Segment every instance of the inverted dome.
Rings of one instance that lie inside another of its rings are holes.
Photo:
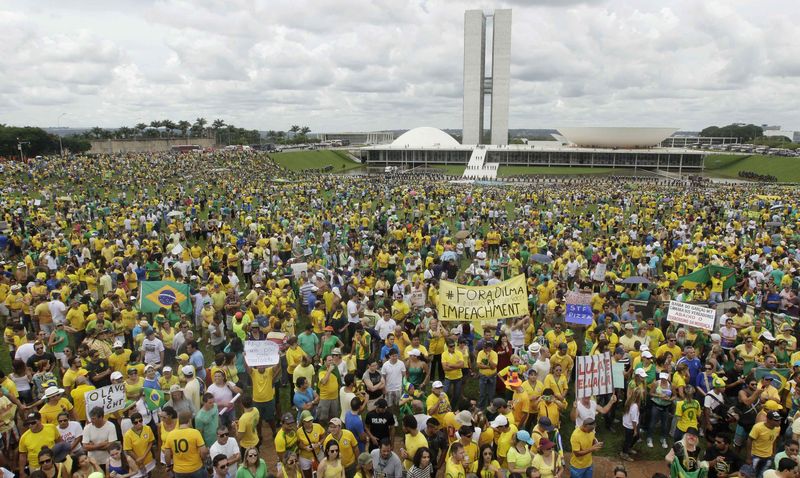
[[[459,143],[451,136],[438,128],[428,127],[417,127],[406,132],[393,141],[391,144],[394,147],[422,148],[429,147],[450,147],[459,146]]]
[[[565,127],[556,129],[570,142],[582,147],[636,148],[656,146],[676,132],[679,128],[645,127]]]

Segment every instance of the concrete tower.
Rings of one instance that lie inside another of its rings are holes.
[[[508,122],[509,100],[511,31],[511,9],[495,10],[494,15],[486,15],[480,10],[467,10],[465,14],[464,35],[464,84],[462,144],[480,144],[483,130],[486,96],[491,95],[490,109],[491,113],[490,127],[491,135],[491,144],[504,145],[508,143]],[[492,18],[492,61],[491,76],[486,76],[486,28],[487,18]]]

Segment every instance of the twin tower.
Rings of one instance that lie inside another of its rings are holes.
[[[465,11],[464,36],[464,83],[462,144],[468,145],[487,144],[484,134],[484,114],[487,104],[487,95],[491,97],[489,108],[491,116],[489,144],[498,145],[508,145],[508,139],[511,29],[512,13],[511,9],[503,9],[487,15],[481,10],[469,10]],[[492,37],[491,44],[491,61],[490,70],[487,75],[486,60],[486,36],[487,22],[491,18]]]

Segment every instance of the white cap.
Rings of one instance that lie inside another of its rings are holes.
[[[649,351],[649,346],[645,344],[641,344],[639,350],[640,352]]]
[[[116,340],[113,344],[113,348],[124,347],[124,343],[122,341],[118,340]]]
[[[719,342],[721,341],[721,337],[718,333],[714,333],[710,335],[711,340],[714,342]]]
[[[374,294],[377,296],[383,296],[384,294],[385,293],[381,290],[379,290]]]
[[[664,379],[668,380],[669,378],[669,374],[665,372],[661,372],[660,374],[659,372],[659,379]]]
[[[635,370],[636,375],[642,378],[646,378],[647,377],[647,373],[646,372],[643,368],[640,368]]]
[[[172,368],[169,366],[165,366],[164,368],[163,366],[162,372],[172,372]]]
[[[411,356],[417,356],[417,357],[421,356],[421,352],[417,349],[415,348],[410,350],[409,349],[408,355]]]
[[[767,330],[764,330],[760,336],[762,338],[769,341],[774,341],[775,339],[773,335]]]
[[[627,330],[634,330],[634,328],[633,324],[629,323],[628,323],[623,327]]]
[[[642,357],[647,358],[651,358],[653,357],[652,353],[648,350],[642,352]]]
[[[498,415],[490,424],[490,426],[494,428],[506,426],[508,425],[508,420],[506,416],[502,415]]]
[[[112,373],[110,377],[111,380],[118,380],[123,378],[123,374],[121,372],[117,371],[116,371]]]
[[[425,313],[432,313],[432,309],[430,307],[426,307],[424,310]]]
[[[191,365],[185,365],[184,367],[183,365],[182,371],[184,375],[194,375],[194,373],[195,371],[193,366]]]
[[[442,382],[437,380],[432,383],[432,388],[434,389],[439,388],[443,388],[444,386]]]
[[[531,353],[539,353],[541,346],[539,343],[535,342],[529,345],[528,351]]]

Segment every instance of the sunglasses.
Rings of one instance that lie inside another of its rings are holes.
[[[58,419],[58,422],[61,423],[65,423],[69,421],[68,419]]]
[[[50,459],[47,459],[43,460],[39,460],[39,463],[42,464],[47,464],[52,463],[52,460]]]
[[[218,466],[220,469],[224,469],[228,468],[228,465],[226,464],[218,464]]]
[[[252,458],[257,457],[257,454],[248,454],[247,456],[248,458]]]
[[[329,453],[337,453],[340,451],[337,449],[331,449],[330,448]]]
[[[289,465],[293,465],[297,462],[294,460],[290,460],[285,464]]]
[[[132,421],[133,424],[138,424],[143,422],[143,419],[135,419],[133,420]]]
[[[217,435],[219,436],[217,437],[227,437],[230,435],[227,433],[222,433]]]

